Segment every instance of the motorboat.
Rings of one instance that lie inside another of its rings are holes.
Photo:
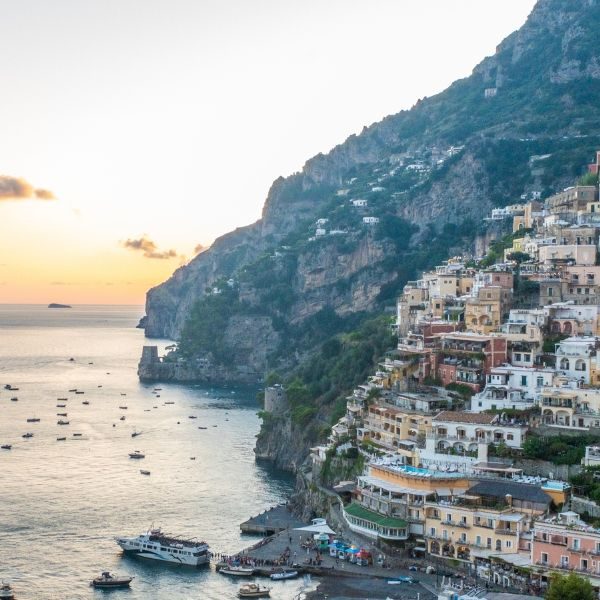
[[[65,397],[66,398],[57,398],[57,401],[62,402],[62,401],[66,401],[69,399]]]
[[[124,410],[128,409],[128,407],[124,405],[120,405],[119,408],[120,409]]]
[[[25,420],[29,423],[36,422],[40,422],[41,419],[39,418],[33,417],[31,418],[27,418],[27,420]]]
[[[14,598],[14,593],[10,584],[6,583],[7,582],[3,582],[0,586],[0,599],[3,600],[13,600]]]
[[[197,416],[193,415],[191,415],[187,418],[192,419],[197,419]]]
[[[133,451],[135,452],[129,453],[129,457],[133,459],[141,459],[145,458],[145,454],[144,454],[138,450]]]
[[[101,575],[90,582],[90,585],[95,588],[112,589],[129,587],[133,577],[112,575],[107,571],[101,573]]]
[[[10,450],[12,449],[12,445],[10,444],[4,444],[0,446],[0,448],[6,450]]]
[[[132,431],[131,437],[136,437],[140,435],[141,435],[142,432],[140,432],[134,431],[133,433]]]
[[[62,408],[66,407],[66,404],[62,403],[58,403],[60,404],[56,404],[57,409],[58,408]]]
[[[120,420],[123,421],[127,418],[125,417],[124,415],[120,417]]]
[[[72,435],[75,437],[80,437],[84,434],[80,433],[73,433]]]
[[[198,566],[209,562],[209,548],[208,543],[194,539],[190,540],[165,534],[159,529],[152,529],[136,537],[126,538],[116,538],[116,542],[125,552],[139,557],[191,566]]]
[[[66,441],[66,437],[58,437],[57,436],[56,441]]]
[[[149,475],[152,473],[148,470],[141,469],[140,472],[140,474],[145,475]]]
[[[298,571],[292,570],[282,570],[273,573],[270,575],[270,579],[275,581],[280,580],[292,579],[298,577]]]
[[[167,401],[163,403],[166,405],[172,405],[176,403],[173,401]]]
[[[270,597],[270,588],[265,587],[255,583],[248,583],[241,586],[238,591],[238,597],[243,598],[255,598]]]
[[[18,401],[18,397],[11,397],[10,400],[14,402],[17,402]]]
[[[69,422],[70,421],[61,419],[57,421],[57,425],[69,425]]]
[[[69,414],[67,413],[57,413],[57,416],[64,417],[65,417]]]
[[[85,405],[89,405],[91,403],[87,400],[85,400],[81,402],[83,403],[81,404]]]
[[[234,576],[249,577],[253,575],[255,570],[253,567],[240,566],[228,565],[228,566],[220,569],[218,573]]]
[[[202,430],[206,430],[208,428],[205,426],[198,426],[198,429]]]
[[[31,438],[35,435],[34,434],[30,432],[28,432],[24,434],[21,437],[26,439]]]
[[[82,391],[77,390],[76,392],[75,390],[75,394],[76,394],[80,395],[85,393],[86,392]]]

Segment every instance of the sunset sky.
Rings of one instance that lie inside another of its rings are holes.
[[[444,89],[451,81],[464,76],[508,34],[522,25],[535,3],[531,0],[20,0],[2,3],[0,131],[0,303],[143,303],[146,290],[167,278],[179,266],[192,258],[198,245],[207,246],[220,234],[257,220],[272,180],[300,170],[307,158],[326,151],[369,124]]]

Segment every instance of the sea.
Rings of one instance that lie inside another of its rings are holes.
[[[124,556],[115,542],[115,536],[137,535],[157,526],[167,533],[205,540],[214,552],[234,554],[260,538],[241,534],[238,524],[270,507],[283,502],[294,486],[290,476],[254,459],[253,448],[259,430],[257,388],[140,383],[135,372],[145,339],[142,330],[135,327],[143,313],[143,306],[76,306],[66,310],[34,305],[0,305],[0,444],[12,444],[12,450],[0,450],[0,580],[11,582],[18,600],[37,599],[234,599],[240,583],[215,572],[213,565],[196,568],[175,566]],[[135,577],[129,590],[100,591],[89,587],[90,580],[105,570]],[[271,598],[283,600],[302,597],[302,588],[315,587],[306,580],[271,582]],[[138,449],[146,455],[142,460],[129,459],[129,453]],[[162,351],[172,340],[151,340]],[[69,425],[57,425],[59,419],[67,420]],[[142,475],[139,469],[149,470],[151,475]],[[35,434],[29,439],[21,437],[28,432]]]

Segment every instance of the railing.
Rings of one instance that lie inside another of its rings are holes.
[[[513,530],[509,528],[497,528],[496,530],[495,528],[495,533],[502,535],[509,535],[516,536],[517,534],[516,530]]]

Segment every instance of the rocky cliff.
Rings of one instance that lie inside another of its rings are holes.
[[[470,75],[434,97],[420,100],[412,109],[384,118],[328,152],[309,159],[300,173],[274,181],[258,222],[220,237],[211,248],[174,273],[168,281],[147,292],[145,335],[181,340],[171,366],[141,367],[141,376],[202,380],[202,365],[211,364],[211,378],[256,377],[274,369],[287,374],[308,364],[312,375],[303,396],[286,414],[266,418],[257,442],[257,456],[275,459],[278,465],[295,471],[305,458],[309,447],[321,440],[357,373],[369,372],[382,348],[370,342],[357,349],[353,336],[341,336],[394,302],[404,283],[455,252],[476,252],[502,232],[488,228],[482,218],[493,208],[535,197],[543,198],[573,182],[600,145],[600,43],[600,0],[539,0],[524,26],[502,42],[494,55],[483,60]]]

